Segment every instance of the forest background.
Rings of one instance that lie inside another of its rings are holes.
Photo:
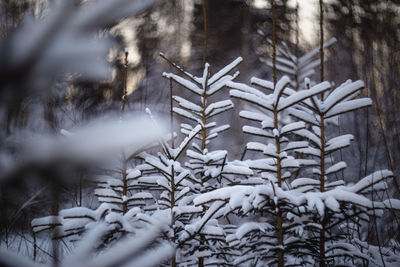
[[[113,66],[112,75],[108,80],[98,83],[79,81],[67,85],[58,83],[44,95],[39,94],[25,101],[12,115],[12,119],[2,120],[2,136],[8,136],[16,126],[38,133],[57,133],[62,129],[73,129],[86,121],[108,114],[119,114],[123,92],[125,69],[125,46],[128,52],[127,77],[127,111],[143,111],[148,107],[155,113],[168,119],[169,109],[169,84],[162,77],[163,72],[173,70],[171,66],[158,55],[162,52],[190,73],[201,73],[203,67],[204,45],[204,7],[202,1],[182,0],[173,0],[159,2],[135,17],[127,18],[98,35],[112,34],[118,40],[108,57]],[[396,1],[356,1],[336,0],[324,2],[325,20],[325,41],[334,36],[338,41],[326,50],[325,79],[339,84],[348,79],[364,81],[366,89],[363,94],[373,99],[373,107],[340,117],[340,127],[334,130],[344,133],[352,132],[356,138],[352,145],[341,155],[348,164],[347,175],[354,182],[378,169],[391,169],[394,174],[392,195],[400,197],[399,179],[400,141],[399,101],[400,47],[400,4]],[[206,59],[216,71],[239,56],[244,57],[238,81],[247,82],[254,76],[271,79],[273,69],[259,61],[271,52],[271,47],[257,31],[262,30],[267,37],[271,37],[271,9],[269,1],[212,0],[206,1],[207,21],[207,34]],[[32,219],[52,212],[51,192],[45,188],[38,197],[36,193],[43,188],[44,181],[30,182],[20,180],[2,186],[0,203],[1,217],[1,239],[5,240],[9,238],[8,234],[14,232],[24,234]],[[298,1],[298,8],[295,1],[276,1],[277,31],[277,40],[286,42],[291,49],[300,55],[318,45],[318,1]],[[31,13],[38,17],[45,13],[51,1],[3,0],[0,7],[0,34],[4,38],[21,23],[24,14]],[[230,122],[231,130],[222,134],[221,140],[232,144],[228,148],[231,160],[240,158],[247,140],[240,134],[242,126],[238,116],[241,103],[235,101],[235,114],[229,113],[218,120]],[[93,196],[79,200],[79,189],[69,186],[62,189],[63,209],[79,203],[93,203]],[[379,230],[385,235],[391,235],[395,229],[381,225]],[[214,143],[215,148],[224,148],[222,143]],[[23,207],[34,195],[35,201]],[[225,91],[221,97],[226,98],[229,91]],[[183,90],[175,94],[185,95]]]

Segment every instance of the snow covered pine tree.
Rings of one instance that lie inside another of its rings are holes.
[[[372,246],[366,243],[365,234],[366,229],[362,227],[362,222],[381,215],[386,208],[399,208],[398,200],[390,199],[379,201],[375,199],[378,192],[387,188],[386,179],[391,178],[393,174],[388,170],[377,171],[361,180],[354,185],[346,185],[346,177],[339,179],[336,174],[347,166],[344,161],[334,162],[334,152],[349,146],[353,136],[349,134],[328,137],[327,124],[330,120],[338,121],[338,115],[372,105],[372,101],[368,98],[355,98],[364,86],[362,81],[353,82],[349,80],[336,88],[332,88],[325,94],[307,99],[302,103],[302,110],[292,110],[291,115],[310,125],[311,130],[304,129],[294,132],[310,141],[310,146],[299,151],[304,154],[312,156],[317,162],[317,168],[312,168],[312,174],[320,179],[305,178],[294,180],[291,185],[298,190],[306,192],[305,196],[308,204],[307,208],[314,211],[315,216],[312,220],[315,224],[310,228],[311,232],[307,241],[312,256],[323,265],[343,265],[368,263],[373,266],[381,266],[383,259]],[[307,78],[305,82],[307,89],[310,85]],[[390,252],[387,256],[392,256]],[[371,199],[366,198],[370,195]]]
[[[289,122],[281,121],[281,114],[292,106],[309,97],[320,93],[329,88],[329,84],[323,84],[315,87],[308,91],[296,92],[287,88],[290,80],[285,76],[275,85],[270,82],[253,78],[252,82],[265,88],[273,90],[273,94],[267,95],[259,90],[240,83],[228,82],[228,86],[235,89],[230,92],[232,96],[254,104],[261,109],[257,111],[240,111],[240,116],[251,121],[257,122],[259,126],[244,126],[243,131],[251,135],[263,137],[264,143],[256,142],[251,142],[246,145],[246,150],[253,150],[262,152],[262,158],[242,162],[256,171],[258,175],[251,179],[251,183],[259,183],[255,186],[233,186],[211,192],[195,199],[196,205],[208,203],[211,199],[225,209],[225,213],[235,210],[244,215],[251,211],[263,214],[270,214],[270,216],[262,217],[260,222],[249,222],[242,225],[236,232],[236,237],[231,235],[228,239],[232,245],[239,242],[238,246],[243,255],[235,260],[235,264],[249,261],[253,264],[263,264],[270,265],[279,262],[282,267],[285,262],[285,254],[294,255],[297,250],[295,245],[298,240],[293,240],[285,243],[288,224],[283,220],[287,213],[292,210],[295,203],[291,203],[290,198],[282,197],[287,193],[282,189],[286,189],[285,182],[291,175],[288,170],[299,167],[299,162],[288,154],[302,148],[307,147],[308,143],[303,141],[297,141],[289,142],[288,138],[292,132],[304,128],[305,124],[301,122]]]
[[[190,160],[184,164],[195,173],[200,183],[196,185],[198,189],[198,193],[204,193],[231,184],[239,183],[241,177],[245,177],[253,174],[253,171],[239,161],[228,162],[228,154],[226,150],[217,150],[211,151],[206,147],[210,142],[218,137],[221,132],[229,129],[229,125],[217,126],[216,122],[210,121],[211,118],[233,108],[233,104],[231,100],[225,100],[214,102],[210,104],[208,102],[211,96],[218,92],[225,87],[227,82],[231,81],[239,75],[238,71],[231,75],[228,74],[242,61],[242,58],[238,58],[214,74],[210,75],[209,63],[205,64],[202,77],[197,77],[185,71],[180,67],[168,59],[163,54],[159,54],[181,73],[183,77],[172,73],[164,73],[163,76],[174,81],[186,89],[192,94],[199,97],[200,103],[196,104],[189,100],[179,96],[173,96],[174,101],[178,103],[179,107],[174,107],[173,111],[177,114],[201,126],[201,132],[194,137],[201,143],[192,142],[192,149],[187,149],[187,156]],[[231,226],[226,224],[221,224],[216,220],[210,220],[211,217],[204,216],[201,221],[193,222],[185,227],[188,237],[186,238],[199,238],[198,245],[191,248],[191,253],[199,257],[199,266],[212,264],[225,265],[229,264],[232,251],[225,241],[227,233],[231,233]],[[187,135],[195,128],[192,125],[184,123],[181,126],[181,132]]]
[[[345,180],[335,180],[334,174],[346,167],[344,162],[335,163],[331,160],[333,152],[348,146],[352,136],[345,135],[328,139],[325,126],[327,120],[347,112],[370,105],[372,101],[368,98],[354,99],[363,86],[361,81],[354,82],[348,81],[336,88],[332,88],[330,83],[324,82],[310,88],[307,78],[307,89],[299,92],[286,87],[290,79],[284,76],[276,85],[256,78],[252,78],[252,83],[274,91],[271,95],[267,95],[256,89],[243,84],[228,82],[228,86],[234,88],[230,94],[262,108],[263,112],[245,111],[240,112],[241,117],[260,123],[259,128],[251,126],[243,126],[244,132],[263,137],[274,142],[266,144],[251,142],[246,145],[247,150],[258,150],[268,157],[260,160],[249,160],[243,161],[250,167],[259,171],[264,184],[253,186],[232,186],[206,193],[194,199],[195,204],[210,206],[206,214],[213,213],[219,216],[236,210],[238,213],[261,212],[261,216],[254,221],[242,224],[233,236],[227,237],[231,244],[241,248],[243,256],[236,259],[235,263],[249,262],[259,266],[275,264],[282,266],[312,264],[343,265],[367,263],[381,267],[384,257],[389,261],[398,261],[391,250],[385,250],[385,255],[380,254],[381,250],[367,243],[363,231],[361,222],[382,214],[383,209],[391,208],[400,209],[399,200],[389,199],[381,201],[374,200],[374,194],[387,187],[385,180],[393,176],[390,171],[378,171],[354,184],[345,185]],[[299,178],[290,181],[291,174],[284,169],[300,166],[318,166],[312,170],[321,179]],[[290,122],[286,125],[284,121],[279,119],[285,109],[301,122]],[[312,156],[308,159],[298,159],[288,156],[289,151]],[[300,136],[309,142],[295,140],[291,142],[289,138],[293,134]],[[353,230],[348,232],[349,227],[344,227],[346,222],[350,222]],[[326,99],[318,99],[317,94],[325,93]],[[311,131],[307,130],[306,124],[312,124]],[[367,198],[367,194],[371,194],[372,199]]]

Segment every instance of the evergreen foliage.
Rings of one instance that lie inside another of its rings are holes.
[[[170,262],[170,266],[215,265],[226,266],[248,264],[257,266],[274,265],[283,266],[332,265],[367,264],[374,266],[398,260],[393,251],[368,243],[366,224],[382,216],[387,209],[400,209],[400,200],[383,198],[387,182],[393,175],[389,170],[377,171],[354,184],[347,183],[345,177],[339,179],[338,173],[346,168],[345,161],[335,161],[335,153],[348,146],[353,138],[351,134],[335,136],[328,132],[328,121],[337,122],[339,115],[371,105],[371,98],[356,98],[364,85],[361,81],[353,82],[349,80],[335,88],[328,82],[314,83],[305,77],[304,89],[296,91],[289,86],[298,84],[285,75],[275,83],[257,78],[251,78],[252,86],[232,81],[239,73],[228,75],[241,62],[240,57],[212,76],[209,72],[209,64],[205,65],[203,77],[196,77],[170,62],[184,77],[171,73],[163,73],[164,77],[179,84],[201,100],[199,104],[175,95],[170,97],[179,105],[171,108],[174,113],[189,120],[193,124],[181,123],[181,132],[187,137],[174,148],[175,132],[159,140],[160,153],[141,152],[138,156],[144,162],[131,169],[126,168],[127,160],[123,157],[124,167],[119,179],[100,175],[95,193],[101,204],[95,211],[81,206],[60,211],[59,215],[32,220],[32,228],[36,234],[49,229],[53,230],[53,238],[68,238],[72,241],[79,240],[83,233],[101,221],[108,224],[108,233],[104,239],[105,245],[127,234],[132,234],[149,224],[154,225],[161,219],[168,226],[164,232],[164,238],[175,245],[177,251]],[[243,128],[243,132],[257,139],[247,143],[243,160],[229,161],[226,150],[208,151],[207,146],[220,132],[228,129],[229,125],[218,126],[209,119],[234,107],[229,99],[208,104],[208,98],[226,86],[230,88],[230,96],[250,104],[239,116],[249,122]],[[300,70],[301,75],[313,73],[319,62],[313,63],[312,58],[317,52],[313,51],[302,58],[306,67]],[[186,150],[187,162],[183,162],[181,158]],[[290,72],[296,79],[299,73]],[[284,68],[280,67],[281,72],[289,72]],[[149,111],[157,129],[157,124]],[[191,143],[192,149],[186,149]]]
[[[57,193],[62,182],[53,182],[54,211],[50,215],[32,220],[34,261],[38,250],[37,238],[47,238],[52,241],[54,265],[111,266],[133,265],[142,266],[320,266],[395,266],[400,264],[400,250],[393,237],[381,241],[376,224],[390,212],[394,219],[400,208],[400,200],[392,198],[388,193],[395,176],[391,170],[377,170],[359,177],[354,177],[346,172],[348,163],[342,159],[340,152],[350,146],[355,137],[349,133],[336,133],[340,120],[352,112],[373,106],[372,99],[362,94],[365,82],[348,80],[337,86],[332,82],[324,81],[324,49],[336,42],[335,37],[324,44],[322,1],[320,47],[297,57],[284,42],[280,47],[276,45],[274,2],[272,0],[273,50],[272,60],[262,60],[273,68],[273,81],[252,77],[249,84],[235,81],[240,73],[235,70],[243,60],[241,56],[211,75],[210,63],[205,63],[201,76],[195,76],[160,54],[176,71],[161,74],[170,85],[170,132],[165,134],[159,122],[163,120],[146,108],[151,125],[139,130],[126,125],[128,58],[126,49],[121,114],[119,119],[102,128],[90,127],[77,132],[61,130],[63,137],[41,143],[50,147],[27,158],[21,172],[37,164],[40,171],[51,177],[57,167],[70,164],[76,167],[88,167],[95,188],[92,195],[97,199],[94,205],[81,205],[60,209]],[[30,81],[36,91],[41,83],[52,83],[47,74],[66,74],[75,69],[88,79],[102,79],[107,68],[105,60],[96,68],[78,64],[76,58],[66,70],[53,68],[58,56],[59,43],[63,40],[78,47],[92,38],[83,37],[85,31],[95,33],[129,12],[120,7],[115,15],[106,13],[107,8],[116,6],[103,0],[85,6],[92,17],[105,16],[104,22],[94,24],[81,13],[69,12],[56,37],[49,39],[48,50],[42,55],[33,53],[42,43],[38,38],[30,37],[38,43],[24,53],[16,50],[22,61],[4,62],[3,83],[22,92]],[[246,122],[241,131],[250,141],[245,144],[242,159],[232,159],[228,153],[228,142],[224,141],[220,134],[231,129],[229,124],[217,124],[215,117],[232,112],[234,105],[231,99],[214,99],[225,89],[229,89],[229,95],[241,103],[239,118]],[[39,22],[24,26],[3,46],[7,47],[24,34],[42,33],[51,36],[52,30]],[[0,264],[38,266],[33,262],[20,260],[0,249]],[[110,42],[103,40],[98,46],[96,56],[87,55],[92,61],[109,50]],[[128,9],[137,13],[151,5],[136,2]],[[75,10],[71,2],[54,6],[59,13],[64,9]],[[185,97],[174,93],[174,84],[185,89]],[[178,134],[174,132],[173,121],[177,116],[181,121]],[[9,177],[19,176],[19,166],[12,166]],[[42,22],[59,23],[60,17],[46,17]],[[77,48],[69,51],[75,58],[85,53]],[[312,80],[319,67],[322,81],[318,83]],[[72,252],[64,258],[60,250],[60,244]],[[109,158],[96,159],[97,153],[108,154]],[[15,90],[8,99],[20,98]],[[50,62],[41,66],[41,55]],[[101,138],[94,138],[100,130],[104,132]],[[206,59],[207,41],[202,58]],[[0,89],[0,94],[5,94],[5,87]],[[75,32],[67,30],[75,25]],[[222,143],[222,149],[213,149]],[[27,78],[22,84],[19,77]],[[138,140],[134,143],[128,135]],[[204,26],[208,17],[204,14]],[[284,74],[278,79],[277,72]]]

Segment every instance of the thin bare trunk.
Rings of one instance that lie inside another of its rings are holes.
[[[295,31],[296,37],[295,51],[296,59],[296,65],[298,64],[299,50],[299,12],[299,4],[297,0],[296,2],[296,33]],[[297,67],[296,70],[295,78],[296,82],[296,91],[298,91],[300,86],[299,76],[299,72]]]
[[[320,138],[321,142],[320,163],[320,191],[323,192],[325,191],[325,124],[324,126],[325,120],[323,112],[320,116]],[[324,79],[324,51],[323,47],[324,41],[323,18],[323,0],[319,0],[320,14],[320,75],[321,83]],[[325,234],[324,225],[322,225],[322,229],[320,231],[320,254],[319,259],[320,267],[325,267]],[[321,93],[321,100],[324,101],[324,93]]]
[[[273,56],[272,60],[273,66],[273,77],[274,87],[276,86],[277,82],[276,56],[276,32],[275,1],[271,0],[272,22],[272,34]],[[277,158],[277,176],[278,186],[281,187],[282,183],[281,166],[280,149],[281,151],[279,136],[276,136],[275,139]],[[282,213],[278,206],[277,221],[277,225],[278,231],[277,236],[278,246],[283,246],[283,222]],[[283,249],[279,249],[278,254],[278,267],[284,267],[284,253]],[[278,112],[277,107],[274,107],[274,128],[278,130]]]
[[[374,206],[372,206],[373,216],[374,223],[373,227],[375,228],[376,239],[380,256],[381,260],[383,265],[381,266],[386,267],[385,260],[384,260],[382,251],[381,244],[377,227],[376,217],[375,210]],[[371,192],[371,197],[372,205],[374,205],[374,193],[373,186]]]
[[[32,232],[33,236],[33,261],[35,261],[37,256],[37,243],[36,234],[33,230]]]
[[[124,156],[123,161],[122,171],[123,185],[123,196],[127,197],[127,186],[128,188],[127,179],[127,161]],[[123,202],[123,214],[124,214],[128,211],[128,207],[127,202],[125,199]]]
[[[81,207],[82,205],[82,195],[83,179],[83,174],[81,174],[79,180],[79,201],[78,206]]]
[[[173,85],[171,77],[169,80],[170,92],[170,119],[171,137],[171,147],[174,148],[174,144],[173,127],[173,95]]]
[[[175,219],[173,211],[173,209],[175,205],[175,193],[174,174],[174,165],[172,165],[171,168],[171,226],[173,230],[173,240],[174,244],[176,242]],[[171,260],[171,267],[175,267],[176,265],[176,253],[174,253]]]
[[[203,123],[202,132],[202,150],[203,152],[206,148],[206,137],[207,139],[205,124],[206,126],[206,116],[205,112],[206,108],[206,102],[207,94],[205,93],[207,88],[207,78],[205,83],[206,87],[202,96],[202,125]],[[198,266],[200,267],[204,267],[204,258],[202,257],[199,258]],[[200,245],[203,246],[205,241],[204,235],[200,234]],[[200,180],[202,187],[203,185],[203,181],[204,181],[203,177],[204,175],[202,172],[201,176],[201,180]]]
[[[127,50],[125,50],[125,57],[124,72],[123,89],[123,93],[121,109],[121,113],[124,113],[126,103],[127,99],[127,81],[128,63],[128,54],[129,54]]]
[[[273,0],[271,0],[272,18],[272,37],[273,55],[272,61],[273,65],[273,80],[275,86],[277,82],[277,78],[276,59],[276,27],[275,8],[275,1]]]
[[[320,75],[321,83],[324,79],[324,48],[323,50],[324,39],[323,20],[323,0],[319,0],[320,14]]]
[[[208,32],[207,27],[208,27],[207,22],[207,0],[202,0],[203,16],[204,35],[203,48],[203,67],[206,62],[207,58],[207,42],[208,44],[207,36]]]
[[[123,214],[125,214],[128,210],[128,204],[126,200],[127,194],[128,192],[127,187],[128,189],[127,178],[127,160],[123,154],[122,172],[123,184],[123,193],[122,193],[124,197],[123,206]],[[123,90],[123,94],[121,106],[121,116],[124,112],[127,99],[127,80],[128,60],[128,54],[129,54],[127,49],[125,49],[125,58],[124,71]]]
[[[175,196],[174,169],[174,165],[172,165],[171,168],[171,200],[171,226],[173,230],[173,242],[176,243],[176,238],[175,219],[173,209],[175,205]],[[173,126],[173,85],[171,77],[169,80],[170,92],[170,112],[171,142],[171,148],[174,149],[174,145]],[[172,256],[171,261],[171,267],[175,267],[176,265],[176,254],[175,252]]]
[[[55,181],[53,181],[52,188],[51,187],[52,201],[52,212],[54,216],[58,216],[59,210],[59,203],[60,185]],[[55,227],[53,232],[52,239],[52,247],[53,261],[52,263],[55,267],[59,265],[59,256],[60,258],[59,251],[59,244],[57,238],[60,235],[58,227]],[[56,222],[53,223],[56,224]]]
[[[325,190],[325,140],[325,124],[324,126],[325,120],[325,114],[321,113],[320,116],[320,132],[321,130],[320,139],[321,143],[320,156],[320,192],[324,192]],[[322,225],[323,230],[322,228],[320,231],[320,267],[324,267],[325,265],[325,234],[324,225]]]
[[[320,128],[321,132],[320,137],[321,142],[320,159],[320,191],[323,192],[325,191],[325,127],[324,122],[325,124],[325,119],[324,114],[320,114]]]
[[[202,150],[203,152],[206,147],[206,127],[205,129],[206,121],[206,116],[205,111],[206,107],[207,93],[206,95],[208,79],[208,73],[207,75],[205,85],[204,92],[202,96],[202,129]],[[207,0],[202,0],[203,15],[204,31],[203,53],[203,65],[204,67],[207,61],[207,41],[208,43],[207,37],[208,31],[207,26],[208,28],[207,21]],[[200,234],[200,244],[201,248],[204,245],[205,241],[204,235]],[[198,262],[198,266],[200,267],[204,267],[204,258],[200,257]],[[202,173],[201,181],[201,185],[203,185],[203,175]]]

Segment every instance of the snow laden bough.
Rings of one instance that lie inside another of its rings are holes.
[[[188,120],[189,123],[181,123],[181,132],[187,136],[196,125],[200,125],[202,128],[201,132],[195,136],[195,142],[192,143],[192,149],[188,149],[187,154],[190,160],[185,165],[194,171],[197,176],[201,178],[202,187],[206,190],[218,188],[223,179],[227,184],[236,182],[234,179],[236,175],[243,176],[251,175],[251,171],[240,163],[227,161],[227,150],[221,150],[211,151],[206,147],[210,142],[218,137],[220,133],[231,128],[228,124],[218,126],[216,122],[210,121],[214,116],[219,115],[233,108],[233,104],[230,99],[209,103],[211,97],[225,87],[227,83],[233,80],[240,74],[238,70],[232,75],[229,74],[243,59],[239,57],[213,75],[210,75],[210,65],[206,63],[201,77],[197,77],[185,71],[180,67],[172,63],[175,68],[181,72],[182,76],[171,73],[162,73],[165,78],[171,79],[189,91],[194,97],[198,97],[200,101],[196,103],[179,96],[173,96],[173,100],[179,105],[173,108],[174,113]],[[216,181],[218,185],[214,185]]]
[[[309,232],[309,228],[319,228],[324,227],[328,230],[334,232],[337,225],[323,225],[325,218],[334,214],[338,226],[351,218],[361,217],[357,224],[361,228],[361,222],[367,221],[373,216],[381,216],[384,210],[390,208],[400,210],[400,201],[393,199],[382,201],[373,201],[363,194],[368,195],[369,188],[375,185],[381,188],[386,186],[385,180],[392,177],[392,173],[388,171],[377,171],[353,185],[341,186],[326,192],[312,192],[304,193],[293,190],[283,190],[272,183],[263,185],[252,186],[240,185],[223,188],[198,196],[193,201],[195,205],[208,207],[206,215],[217,219],[232,213],[240,214],[248,216],[252,213],[259,212],[265,215],[256,221],[249,221],[240,225],[233,234],[227,236],[227,242],[242,251],[241,255],[235,259],[235,264],[247,262],[257,265],[272,264],[277,256],[277,251],[282,248],[275,242],[276,222],[267,220],[277,203],[285,203],[293,209],[285,213],[283,226],[287,231],[282,245],[285,249],[285,255],[291,253],[293,257],[286,256],[285,265],[300,265],[315,264],[318,255],[317,251],[312,252],[304,250],[305,244],[314,238]],[[334,260],[333,265],[348,265],[354,262],[361,263],[366,260],[372,266],[382,266],[381,258],[376,247],[369,245],[364,241],[356,238],[327,243],[326,257]],[[393,260],[394,256],[390,249],[384,249],[388,257]],[[250,242],[254,246],[246,245]]]

